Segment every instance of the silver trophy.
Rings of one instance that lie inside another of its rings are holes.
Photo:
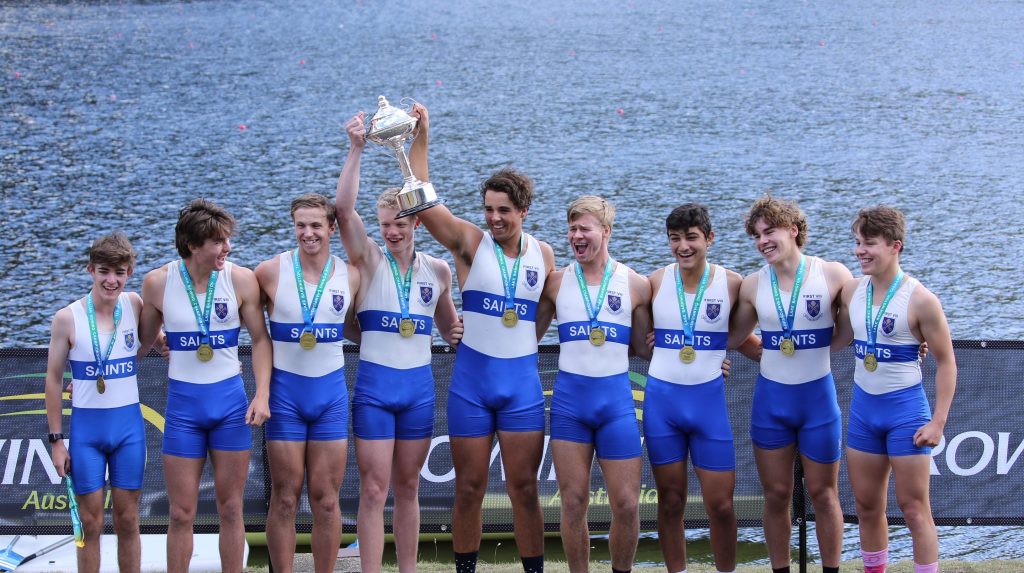
[[[397,197],[400,210],[396,218],[407,217],[441,203],[431,183],[420,181],[413,173],[404,146],[405,141],[411,138],[418,122],[416,118],[411,117],[405,110],[391,106],[382,94],[378,99],[379,108],[370,120],[366,135],[368,140],[391,149],[398,160],[404,179],[404,185]]]

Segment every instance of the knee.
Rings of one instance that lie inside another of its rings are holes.
[[[91,539],[98,538],[102,533],[104,522],[102,512],[91,513],[89,512],[80,512],[80,518],[82,525],[83,532],[86,537]]]
[[[241,521],[243,505],[240,498],[233,497],[229,498],[217,498],[217,509],[219,518],[222,523],[227,522],[236,522]]]
[[[765,506],[770,510],[784,510],[788,511],[792,497],[792,490],[789,484],[771,484],[764,487],[764,496]]]
[[[585,517],[589,503],[589,496],[587,490],[577,491],[568,491],[560,490],[562,512],[566,520],[576,520]]]
[[[293,516],[296,514],[298,505],[298,496],[289,488],[274,488],[271,497],[271,510],[284,517]]]
[[[808,491],[812,502],[816,508],[822,508],[830,506],[834,504],[838,504],[838,489],[835,483],[808,485]]]
[[[455,491],[455,500],[457,504],[475,504],[479,505],[482,501],[486,490],[486,481],[483,479],[471,478],[461,479],[457,479]]]
[[[169,513],[169,522],[172,527],[183,527],[191,529],[196,513],[196,508],[193,506],[187,506],[180,504],[173,504],[172,502]]]
[[[386,502],[388,494],[388,484],[372,479],[366,479],[361,482],[360,489],[360,504],[365,502],[369,507],[376,508],[382,508]]]
[[[899,503],[900,508],[909,529],[914,532],[921,531],[934,525],[931,515],[930,509],[926,501],[918,500],[912,500]]]
[[[128,509],[117,509],[116,506],[112,517],[115,531],[119,536],[127,534],[137,533],[139,528],[138,523],[138,512],[136,508]]]
[[[659,519],[681,519],[685,510],[686,498],[675,491],[665,491],[663,490],[658,492],[658,509]]]
[[[720,499],[710,499],[706,500],[705,507],[707,513],[710,520],[718,522],[731,520],[735,518],[733,498],[729,497],[724,497]]]
[[[410,502],[418,499],[419,475],[417,474],[412,478],[399,480],[395,480],[392,485],[393,487],[393,492],[396,502]]]
[[[311,496],[310,503],[312,512],[318,516],[331,516],[339,514],[339,496],[329,491],[324,491],[320,492],[316,492]]]
[[[534,476],[529,476],[529,478],[520,478],[507,481],[507,490],[510,498],[514,504],[519,503],[528,505],[532,504],[538,499],[537,486],[537,482]]]
[[[632,495],[611,501],[611,510],[614,519],[618,521],[630,521],[638,518],[639,504],[637,497]]]

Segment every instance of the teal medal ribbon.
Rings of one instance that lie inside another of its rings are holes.
[[[775,304],[783,334],[783,340],[779,347],[784,355],[791,356],[795,353],[796,347],[792,334],[797,305],[803,282],[806,266],[806,257],[801,255],[795,278],[790,300],[788,312],[783,308],[777,276],[773,267],[769,266],[771,286]]]
[[[699,308],[709,281],[711,267],[706,262],[694,299],[692,308],[688,313],[685,297],[685,291],[682,276],[682,269],[677,266],[678,270],[675,274],[677,296],[683,332],[683,346],[678,353],[681,361],[688,364],[693,362],[696,358],[695,339],[695,330]]]
[[[112,335],[108,343],[105,353],[101,351],[101,346],[99,340],[98,330],[92,291],[86,299],[86,306],[88,323],[94,356],[96,357],[97,372],[96,385],[98,393],[103,394],[105,391],[105,382],[103,374],[105,370],[105,365],[111,355],[117,336],[117,331],[122,315],[122,309],[119,297],[113,313],[114,328]]]
[[[413,257],[404,277],[401,276],[400,270],[397,262],[388,249],[383,250],[392,274],[393,280],[396,287],[398,301],[402,317],[399,326],[399,334],[403,337],[409,337],[415,334],[416,326],[410,315],[410,296],[413,270],[415,263],[416,255],[414,250]]]
[[[591,301],[582,268],[577,262],[575,266],[575,273],[583,300],[585,309],[590,322],[589,340],[595,346],[601,346],[606,340],[606,334],[600,327],[597,318],[603,305],[611,279],[614,262],[610,257],[605,266],[603,275],[595,303]]]
[[[320,276],[312,301],[307,301],[305,286],[298,249],[294,249],[293,254],[293,270],[304,323],[304,328],[299,340],[300,346],[307,350],[314,348],[317,342],[316,336],[313,332],[314,317],[331,273],[333,258],[329,257]]]
[[[507,327],[512,328],[518,323],[519,318],[515,308],[515,297],[521,260],[525,243],[525,233],[521,233],[519,252],[517,256],[510,276],[507,266],[504,253],[498,242],[492,238],[493,245],[501,273],[505,298],[505,308],[502,318],[502,324]]]
[[[904,272],[900,269],[890,285],[876,316],[872,320],[873,286],[869,278],[866,293],[866,308],[865,315],[867,350],[862,363],[868,371],[873,372],[878,368],[876,349],[877,331],[888,305],[898,290],[904,278]]]
[[[198,359],[203,362],[207,362],[213,358],[213,350],[210,344],[209,326],[218,274],[216,270],[211,271],[207,287],[204,309],[200,309],[193,283],[183,260],[179,260],[179,268],[183,283],[193,311],[201,335],[200,344],[196,351]]]

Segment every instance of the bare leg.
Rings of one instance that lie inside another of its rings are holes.
[[[609,539],[612,567],[623,571],[632,569],[638,541],[639,527],[639,495],[641,476],[641,457],[636,457],[622,460],[614,460],[598,459],[608,490],[612,514],[611,529]]]
[[[426,459],[431,439],[426,438],[415,440],[396,440],[391,481],[394,494],[394,507],[393,527],[400,573],[414,573],[416,570],[419,536],[420,512],[418,498],[420,472]]]
[[[117,549],[119,569],[121,573],[137,573],[141,566],[141,540],[139,528],[139,513],[138,508],[141,490],[126,490],[112,487],[113,509],[112,513],[114,527],[118,544]]]
[[[515,432],[498,431],[498,440],[501,446],[501,455],[506,478],[506,486],[512,505],[515,538],[520,557],[534,557],[544,554],[543,535],[544,531],[543,516],[539,503],[537,477],[543,451],[544,435],[542,431]]]
[[[79,507],[79,514],[82,524],[85,546],[77,549],[77,555],[78,571],[89,573],[99,572],[100,563],[100,539],[102,534],[104,519],[103,512],[104,490],[101,488],[88,494],[75,496]]]
[[[493,435],[477,437],[451,437],[451,451],[455,474],[455,498],[453,508],[452,523],[453,551],[457,553],[471,553],[479,550],[482,531],[482,504],[487,485],[489,458]]]
[[[911,533],[914,551],[914,561],[919,564],[927,565],[938,561],[937,533],[931,512],[929,496],[930,474],[930,457],[926,455],[891,456],[889,459],[895,475],[896,493],[897,500]]]
[[[164,474],[170,507],[167,538],[167,573],[187,573],[193,550],[193,525],[197,508],[198,492],[201,475],[206,458],[187,458],[163,454]]]
[[[550,443],[555,467],[561,501],[561,517],[560,528],[563,546],[570,573],[587,572],[589,565],[589,535],[587,517],[590,491],[589,487],[594,453],[594,445],[557,439],[553,439]]]
[[[793,467],[796,449],[795,445],[791,444],[783,448],[768,450],[754,446],[755,459],[764,494],[764,531],[772,568],[780,568],[790,565],[791,512],[790,508],[793,489]]]
[[[345,472],[347,457],[347,439],[318,441],[314,440],[306,442],[306,456],[307,480],[310,504],[313,516],[312,538],[311,543],[316,573],[328,573],[334,571],[341,538],[341,520],[339,502],[339,494]]]
[[[268,549],[275,571],[290,573],[293,569],[295,546],[295,522],[297,509],[302,490],[305,468],[306,442],[299,441],[267,440],[267,452],[271,477],[271,496],[266,527]]]
[[[360,498],[357,519],[357,532],[359,539],[360,566],[364,573],[378,573],[381,568],[384,544],[384,524],[383,513],[387,498],[394,454],[395,439],[367,440],[356,437],[356,458],[360,476]]]
[[[244,566],[244,544],[243,499],[250,454],[250,450],[236,451],[211,450],[211,461],[213,468],[216,503],[220,527],[219,544],[222,571],[228,573],[240,573]]]
[[[667,570],[672,573],[686,569],[685,531],[683,521],[687,499],[687,471],[686,460],[663,465],[652,465],[653,473],[658,492],[657,523],[659,543],[665,562]]]
[[[887,548],[888,544],[886,508],[888,483],[891,472],[888,457],[884,455],[873,454],[849,448],[847,452],[848,471],[856,505],[856,509],[859,523],[860,545],[863,551],[876,552]]]
[[[735,471],[715,471],[695,468],[695,472],[701,484],[705,510],[710,522],[711,545],[717,569],[721,571],[734,571],[736,564],[737,527],[733,501],[735,485]]]
[[[827,464],[818,463],[802,455],[805,481],[815,512],[816,533],[823,566],[838,567],[840,563],[843,531],[843,517],[838,494],[838,483],[839,461]]]

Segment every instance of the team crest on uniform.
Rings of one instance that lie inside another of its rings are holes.
[[[881,327],[883,331],[886,335],[890,335],[893,333],[895,326],[895,317],[883,317]]]
[[[621,311],[621,295],[609,294],[607,296],[607,305],[610,311],[614,313]]]
[[[134,331],[124,332],[124,344],[126,350],[132,350],[135,345],[135,335]]]
[[[431,286],[420,286],[420,300],[424,305],[428,305],[432,299],[433,295],[433,290]]]
[[[226,302],[215,302],[214,307],[214,311],[217,318],[222,322],[226,320],[228,316],[228,306]]]
[[[817,299],[805,299],[806,307],[806,311],[809,318],[814,319],[818,318],[820,314],[821,310],[821,301]]]
[[[332,302],[333,308],[337,314],[343,312],[345,299],[344,298],[344,294],[332,294]]]
[[[526,285],[532,289],[537,287],[539,277],[539,273],[537,269],[526,268]]]
[[[708,303],[706,306],[706,316],[709,321],[713,321],[720,316],[721,308],[721,303]]]

